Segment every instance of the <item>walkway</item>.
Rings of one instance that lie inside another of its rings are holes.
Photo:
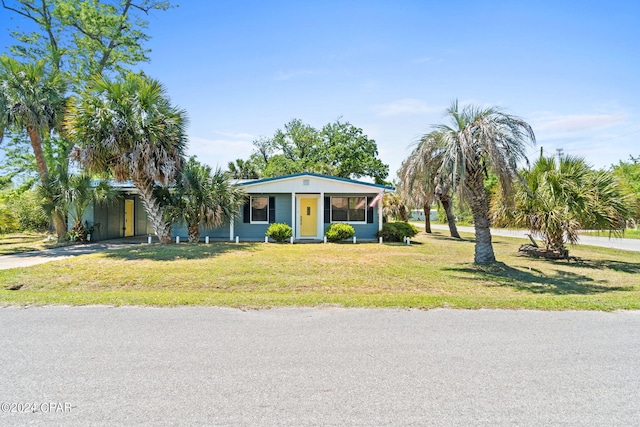
[[[0,270],[14,268],[26,267],[63,259],[75,256],[89,254],[101,251],[115,249],[130,245],[137,244],[146,243],[146,236],[143,238],[135,238],[117,239],[96,243],[72,245],[51,249],[36,251],[25,252],[17,254],[0,256]]]

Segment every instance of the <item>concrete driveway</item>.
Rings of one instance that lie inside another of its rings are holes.
[[[37,251],[25,252],[17,254],[0,256],[0,270],[4,269],[24,267],[30,266],[81,255],[119,248],[125,246],[146,243],[146,237],[143,238],[130,238],[111,240],[103,242],[95,243],[73,245],[56,248]]]
[[[214,308],[0,307],[0,425],[112,426],[116,425],[325,426],[533,426],[552,425],[585,426],[601,425],[640,426],[640,312],[578,312],[410,310],[322,309],[279,309],[256,311]]]

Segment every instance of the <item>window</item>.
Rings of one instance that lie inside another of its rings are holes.
[[[264,197],[261,196],[257,197],[251,197],[251,223],[262,222],[267,223],[268,219],[269,197]]]
[[[331,222],[366,222],[366,212],[367,206],[366,201],[366,197],[331,197]]]

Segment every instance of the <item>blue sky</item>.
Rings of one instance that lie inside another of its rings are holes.
[[[341,116],[377,141],[381,160],[389,164],[391,179],[416,140],[433,125],[444,121],[443,112],[455,98],[463,104],[497,105],[531,123],[539,144],[528,153],[535,159],[541,146],[548,155],[561,147],[566,154],[584,156],[594,167],[606,167],[640,154],[640,1],[466,1],[450,2],[420,1],[216,1],[184,0],[174,9],[150,16],[151,62],[140,67],[165,84],[174,103],[187,110],[190,119],[189,152],[208,164],[226,167],[227,161],[250,156],[254,138],[271,135],[294,117],[319,128]],[[4,31],[0,37],[2,51],[10,41]]]

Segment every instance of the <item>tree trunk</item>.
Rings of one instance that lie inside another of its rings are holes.
[[[449,227],[451,237],[460,239],[461,238],[457,230],[455,222],[455,218],[452,211],[452,205],[453,205],[451,197],[445,193],[443,193],[438,195],[446,214],[447,219],[447,223]]]
[[[43,186],[47,186],[48,182],[48,169],[42,147],[42,139],[36,128],[32,126],[27,126],[26,129],[29,136],[37,166],[38,173]],[[54,210],[52,213],[52,221],[56,231],[57,239],[60,241],[66,239],[67,227],[65,216],[61,213]],[[46,204],[53,205],[53,200],[47,196]]]
[[[42,142],[41,138],[35,127],[27,126],[26,129],[29,136],[35,158],[40,179],[43,186],[47,186],[48,174],[48,170],[42,147]]]
[[[199,241],[200,236],[198,223],[193,223],[195,224],[188,224],[188,242],[191,243],[198,243]]]
[[[481,175],[478,182],[470,182],[468,185],[470,195],[469,200],[473,216],[475,231],[475,248],[474,263],[484,265],[494,263],[496,260],[492,245],[492,237],[490,232],[489,205]]]
[[[52,215],[52,220],[55,228],[58,241],[62,241],[66,238],[67,230],[67,225],[65,216],[57,210],[53,210]]]
[[[172,243],[171,234],[171,224],[170,224],[164,220],[164,210],[153,195],[153,180],[149,179],[133,179],[134,186],[139,190],[141,201],[150,221],[151,221],[152,227],[158,238],[161,244]]]
[[[429,202],[424,204],[423,208],[425,216],[425,232],[428,233],[432,233],[430,221],[430,215],[431,203]]]

